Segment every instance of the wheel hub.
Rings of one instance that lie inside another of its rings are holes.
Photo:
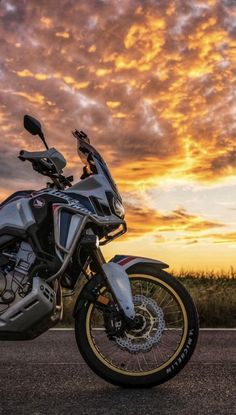
[[[162,310],[153,299],[146,297],[142,295],[135,295],[133,299],[134,304],[136,313],[137,323],[136,327],[124,331],[123,337],[115,337],[115,341],[119,347],[132,353],[146,352],[150,350],[155,345],[159,342],[165,327],[164,315]]]
[[[147,322],[145,318],[142,314],[136,313],[135,320],[134,318],[135,322],[134,327],[132,327],[132,332],[137,333],[141,332],[146,326]]]

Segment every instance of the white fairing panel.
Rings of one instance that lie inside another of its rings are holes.
[[[35,220],[30,207],[29,203],[29,199],[25,198],[20,199],[7,204],[1,208],[0,213],[0,229],[7,227],[15,228],[25,230],[30,226],[35,223]]]
[[[105,192],[111,190],[109,185],[103,175],[102,175],[96,174],[98,175],[91,176],[75,184],[64,192],[69,195],[71,194],[69,193],[73,193],[87,197],[94,196],[98,198],[100,200],[107,204],[107,198]]]
[[[99,201],[109,207],[107,198],[106,193],[112,190],[110,185],[106,178],[101,174],[97,174],[84,179],[77,183],[65,191],[64,193],[70,196],[70,194],[76,194],[79,196],[84,196],[88,198],[92,196],[97,198]],[[114,221],[118,223],[123,221],[111,212],[110,216],[105,216],[102,221],[110,222]]]

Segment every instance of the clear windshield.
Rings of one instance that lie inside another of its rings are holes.
[[[76,135],[77,141],[77,148],[78,154],[81,160],[86,167],[86,170],[89,175],[96,174],[103,174],[108,181],[112,189],[116,194],[121,201],[121,197],[119,193],[116,185],[104,160],[94,147],[90,143],[88,137],[81,138]]]

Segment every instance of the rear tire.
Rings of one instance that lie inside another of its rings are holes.
[[[192,299],[186,290],[179,281],[174,279],[171,275],[151,264],[138,264],[127,270],[131,283],[133,292],[138,287],[152,287],[150,292],[146,294],[154,295],[151,292],[152,290],[157,297],[156,290],[159,292],[164,292],[167,299],[171,299],[168,304],[173,301],[174,305],[163,306],[164,319],[166,325],[161,338],[151,351],[133,354],[126,350],[121,350],[115,342],[107,339],[104,331],[100,336],[93,330],[103,330],[100,328],[92,328],[93,317],[96,320],[96,310],[94,304],[85,300],[82,307],[75,317],[75,334],[78,347],[82,356],[89,366],[98,376],[115,385],[132,388],[151,387],[167,381],[173,377],[184,367],[191,357],[196,345],[198,337],[198,318],[196,309]],[[120,359],[128,362],[127,367],[123,369],[122,362],[119,366],[116,356],[119,352]],[[127,368],[132,360],[137,366],[136,359],[138,363],[138,367],[131,370]],[[105,351],[110,348],[113,350],[108,358]],[[173,348],[171,356],[169,357],[167,346]],[[96,342],[95,337],[101,338],[104,335],[104,341]],[[171,321],[176,313],[179,314],[176,321]],[[108,344],[108,349],[103,350],[104,346],[104,342]],[[163,354],[168,356],[165,361]],[[173,341],[177,343],[172,346]],[[140,367],[142,362],[144,368]],[[100,319],[100,326],[103,321]],[[169,308],[169,312],[164,310]],[[157,356],[152,358],[152,354]]]

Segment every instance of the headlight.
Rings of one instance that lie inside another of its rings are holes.
[[[114,198],[113,199],[113,206],[114,212],[119,218],[123,219],[125,215],[125,211],[123,206],[121,202],[118,199]]]

